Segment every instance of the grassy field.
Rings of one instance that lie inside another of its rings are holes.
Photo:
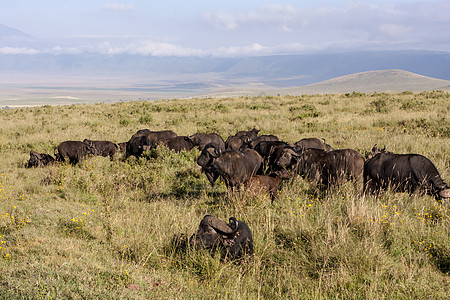
[[[31,149],[52,154],[61,141],[91,139],[125,142],[139,129],[148,128],[155,130],[171,129],[182,135],[204,132],[217,132],[225,138],[239,130],[261,128],[260,134],[274,134],[284,141],[293,142],[306,137],[324,138],[334,148],[351,148],[365,155],[375,143],[397,153],[420,153],[433,161],[445,182],[450,182],[450,94],[444,92],[404,93],[396,94],[364,94],[356,93],[339,95],[252,97],[217,99],[198,99],[24,108],[0,111],[0,299],[7,299],[261,299],[448,299],[450,287],[450,213],[448,203],[441,203],[428,196],[386,192],[377,197],[361,195],[362,183],[356,188],[349,183],[322,194],[316,194],[308,182],[298,177],[283,184],[278,201],[272,204],[268,195],[229,195],[223,183],[212,188],[195,162],[200,151],[174,153],[162,147],[138,159],[90,157],[77,166],[63,164],[37,169],[24,168]],[[250,259],[239,262],[222,261],[202,251],[182,250],[176,242],[194,233],[204,214],[211,214],[225,220],[232,216],[247,222],[253,233],[255,253]]]

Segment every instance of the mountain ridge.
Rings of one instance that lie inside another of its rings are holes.
[[[313,84],[300,87],[287,89],[287,92],[296,92],[311,93],[337,93],[360,92],[366,93],[381,92],[399,92],[408,91],[417,92],[435,90],[442,90],[447,91],[450,84],[449,80],[438,79],[398,69],[391,69],[387,70],[378,70],[355,73],[339,77]]]
[[[203,95],[204,96],[226,97],[247,95],[247,96],[270,95],[290,95],[313,94],[340,94],[356,92],[366,93],[383,92],[402,92],[406,91],[417,92],[439,90],[450,92],[450,80],[438,79],[398,69],[390,69],[388,70],[377,70],[354,73],[334,78],[320,82],[308,85],[277,89],[250,88],[242,87],[219,89]]]

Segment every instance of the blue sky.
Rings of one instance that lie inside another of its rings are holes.
[[[336,1],[233,0],[193,0],[189,1],[169,0],[129,0],[106,1],[102,0],[42,0],[38,1],[20,0],[0,0],[0,24],[20,30],[34,37],[33,41],[24,41],[0,36],[0,53],[73,53],[92,52],[108,54],[168,55],[183,56],[232,56],[306,53],[321,51],[393,50],[417,49],[450,51],[450,0],[402,1],[398,0],[356,1]]]

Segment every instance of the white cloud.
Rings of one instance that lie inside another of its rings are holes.
[[[214,27],[223,30],[233,30],[238,29],[239,26],[235,16],[232,15],[224,12],[209,12],[204,14],[204,19]]]
[[[0,50],[0,54],[6,55],[15,54],[25,54],[29,55],[34,54],[38,54],[39,52],[38,50],[30,48],[20,47],[1,47]]]
[[[135,6],[127,4],[113,3],[108,3],[103,6],[104,9],[110,11],[124,11],[135,10]]]
[[[200,56],[204,55],[204,51],[199,49],[185,48],[179,45],[169,43],[165,42],[157,42],[145,40],[140,42],[130,43],[125,45],[113,46],[106,42],[99,44],[95,51],[98,52],[110,55],[127,54],[133,55],[156,56]]]

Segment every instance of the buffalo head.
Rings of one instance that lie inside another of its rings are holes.
[[[204,248],[209,250],[213,253],[218,249],[224,257],[228,256],[231,258],[239,258],[245,254],[249,255],[253,254],[253,242],[250,230],[245,222],[239,222],[236,218],[231,217],[228,224],[216,217],[207,214],[202,220],[197,231],[191,236],[189,241],[190,245],[198,249]]]

